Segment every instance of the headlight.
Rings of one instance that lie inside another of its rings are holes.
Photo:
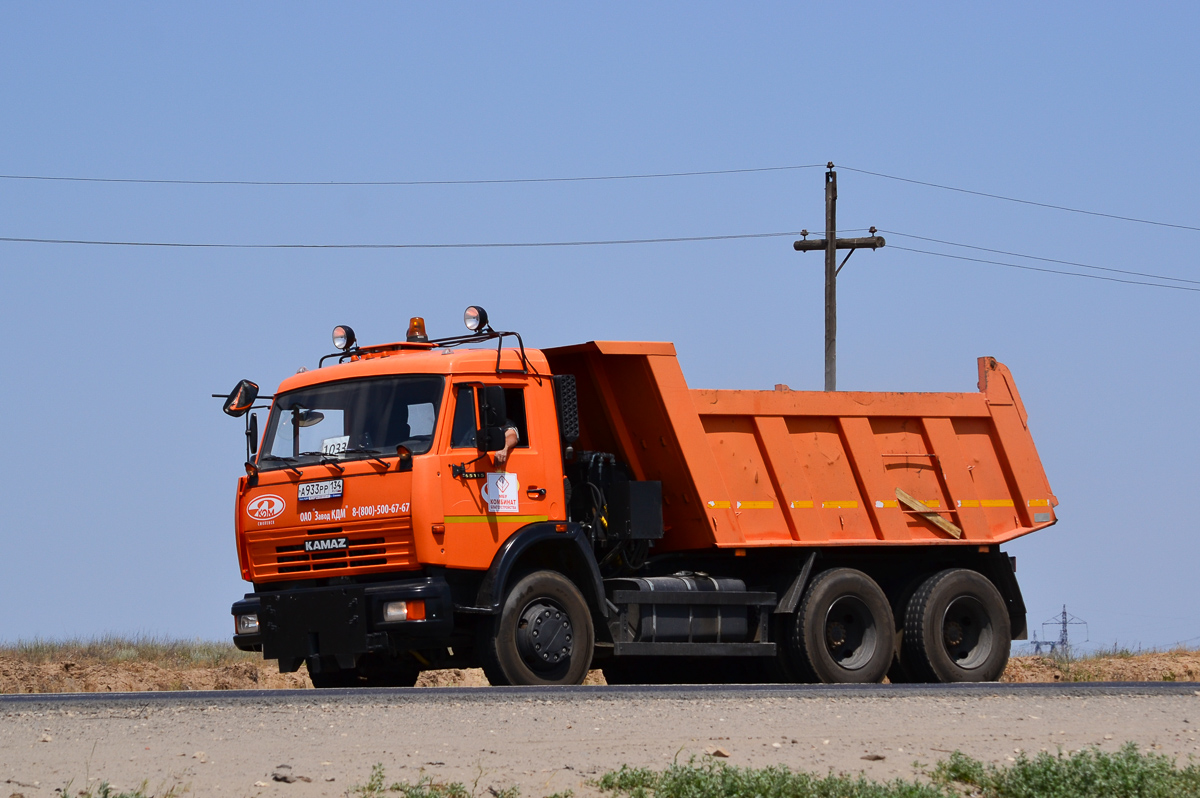
[[[482,307],[476,306],[469,306],[464,313],[464,323],[468,330],[472,332],[482,332],[488,323],[488,318],[487,313]]]
[[[411,600],[409,601],[394,601],[385,603],[383,610],[383,622],[391,622],[411,620],[422,620],[426,617],[424,600]]]
[[[236,615],[235,626],[237,634],[255,634],[259,632],[259,622],[256,614]]]
[[[344,351],[354,346],[356,342],[355,334],[351,327],[343,325],[337,325],[333,331],[333,343],[336,349]]]

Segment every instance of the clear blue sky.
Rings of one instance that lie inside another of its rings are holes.
[[[1190,4],[1015,4],[867,5],[734,4],[511,5],[501,10],[480,4],[34,4],[3,3],[0,19],[0,174],[217,180],[350,181],[515,178],[665,172],[826,163],[1126,216],[1200,226],[1197,7]],[[693,388],[821,387],[823,315],[821,256],[793,253],[789,237],[721,242],[539,249],[401,250],[194,250],[0,243],[4,456],[0,461],[0,639],[141,632],[216,639],[230,634],[229,604],[243,593],[233,543],[233,490],[242,463],[242,431],[208,395],[249,376],[267,388],[330,350],[330,328],[346,322],[367,342],[399,339],[410,315],[424,315],[434,335],[460,332],[462,307],[476,302],[535,347],[599,338],[674,340]],[[1014,370],[1051,483],[1061,502],[1059,525],[1013,545],[1034,628],[1064,605],[1089,622],[1092,643],[1163,645],[1200,637],[1196,603],[1199,295],[931,257],[891,248],[854,255],[840,278],[839,388],[867,390],[973,390],[977,355],[995,355]],[[821,169],[638,181],[433,187],[258,187],[149,185],[0,180],[0,236],[234,243],[417,243],[554,241],[752,233],[823,228]],[[1198,232],[1115,221],[952,193],[841,170],[839,222],[1100,266],[1199,280]],[[889,243],[970,254],[888,235]]]

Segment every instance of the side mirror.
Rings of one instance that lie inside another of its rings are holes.
[[[477,450],[486,452],[503,450],[505,446],[505,438],[504,427],[507,420],[507,413],[503,387],[497,386],[482,386],[476,389],[480,427],[476,432]]]
[[[257,413],[251,413],[246,431],[250,457],[251,460],[257,453],[259,435],[259,431]]]
[[[241,417],[251,408],[258,396],[260,386],[248,380],[241,380],[230,393],[223,404],[222,411],[232,417]]]

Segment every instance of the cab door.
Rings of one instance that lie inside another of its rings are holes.
[[[476,390],[483,382],[465,378],[451,385],[451,429],[440,456],[445,522],[444,547],[447,567],[487,569],[500,544],[518,529],[529,524],[565,518],[561,474],[555,484],[547,484],[547,457],[558,459],[557,436],[545,433],[555,429],[539,422],[545,409],[541,407],[542,391],[525,380],[487,381],[504,388],[507,420],[518,432],[518,442],[503,467],[496,465],[494,452],[480,453],[476,447],[477,402]]]

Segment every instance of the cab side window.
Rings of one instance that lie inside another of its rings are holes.
[[[514,389],[506,388],[504,392],[507,416],[509,421],[516,427],[519,437],[517,448],[529,448],[529,442],[525,402],[523,389],[518,388]]]
[[[456,388],[455,397],[455,407],[451,435],[451,448],[476,448],[476,437],[475,392],[471,386],[461,385]],[[516,448],[528,448],[529,444],[526,409],[523,388],[506,388],[504,392],[507,416],[508,421],[517,429],[519,440]]]
[[[474,403],[474,391],[472,387],[463,385],[457,387],[451,437],[451,448],[476,448],[476,421]]]

